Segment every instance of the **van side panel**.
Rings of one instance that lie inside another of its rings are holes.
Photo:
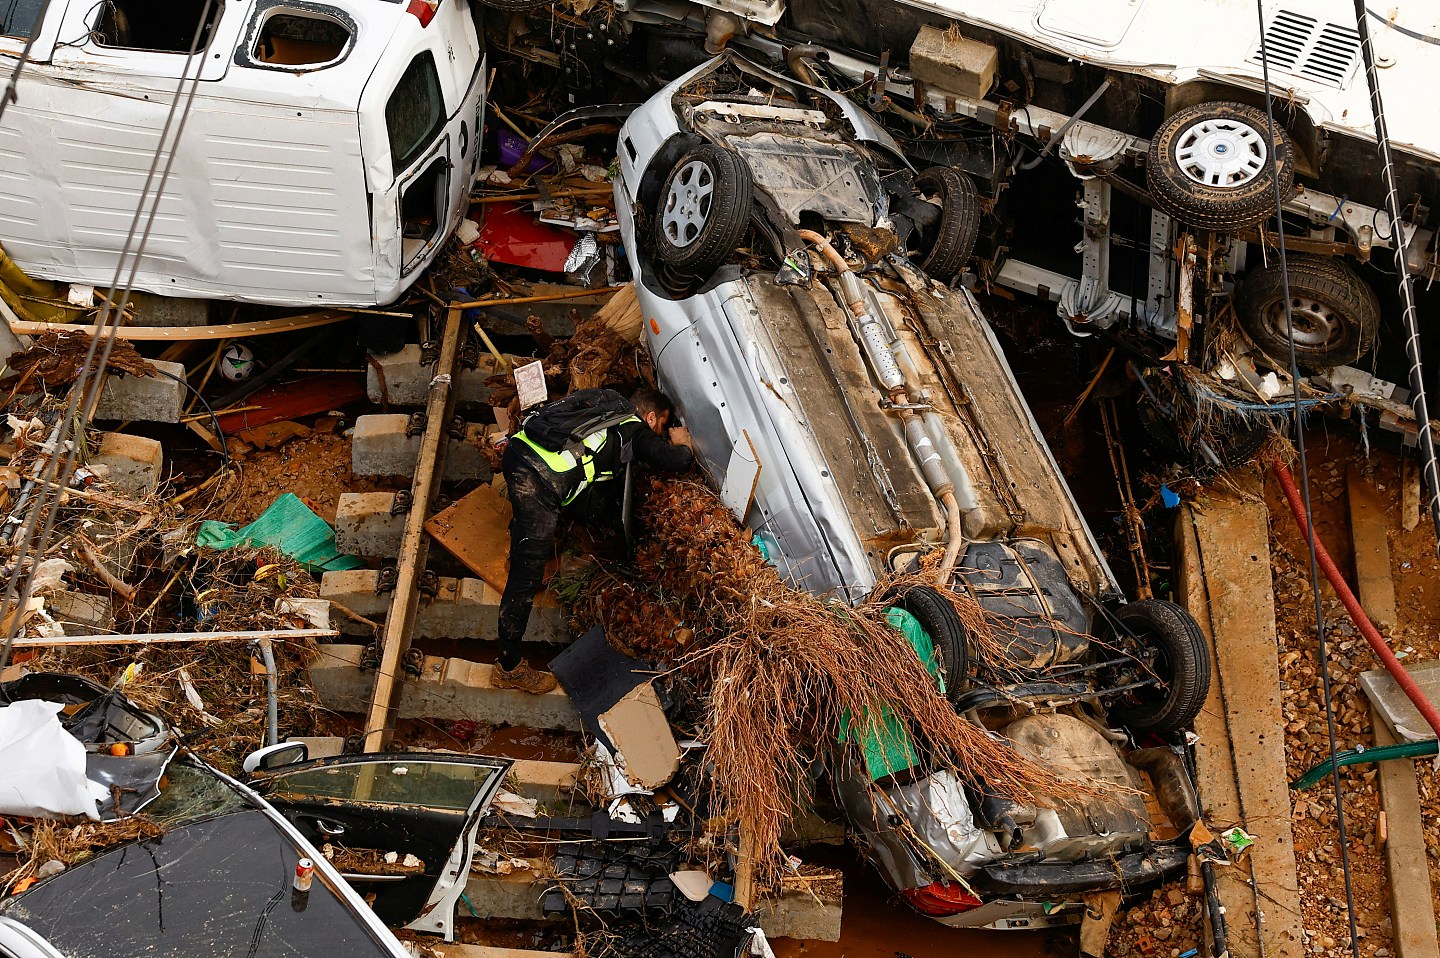
[[[353,198],[366,195],[356,113],[269,105],[210,96],[203,89],[195,98],[136,279],[137,287],[166,295],[218,298],[288,305],[365,305],[374,302],[375,283],[368,211]],[[40,66],[27,71],[20,102],[12,104],[0,133],[0,242],[22,268],[39,277],[109,286],[114,280],[114,266],[135,212],[173,91],[162,86],[112,85],[108,91],[64,81]]]

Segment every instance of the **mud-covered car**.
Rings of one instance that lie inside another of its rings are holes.
[[[891,597],[921,625],[946,693],[958,710],[1064,778],[1084,778],[1122,786],[1050,808],[1025,806],[977,781],[870,762],[836,789],[874,864],[917,909],[951,925],[1031,927],[1077,920],[1078,900],[1091,891],[1142,886],[1183,870],[1196,801],[1178,733],[1193,719],[1209,690],[1209,652],[1192,618],[1168,601],[1125,602],[1027,408],[985,320],[969,292],[942,285],[962,264],[974,235],[973,190],[956,169],[912,170],[893,140],[850,101],[725,54],[676,80],[633,113],[620,132],[617,206],[660,385],[675,398],[703,468],[779,570],[799,588],[853,602],[867,596],[889,574],[934,561],[938,581],[970,596],[991,624],[990,641],[971,642],[953,604],[937,589],[919,585]]]
[[[477,832],[510,764],[506,759],[446,753],[351,754],[310,761],[303,743],[283,743],[254,752],[244,763],[250,780],[244,784],[193,756],[177,758],[147,785],[151,793],[127,798],[161,833],[106,849],[8,897],[0,897],[0,954],[29,958],[108,958],[113,955],[201,956],[239,954],[263,956],[336,954],[404,958],[408,953],[389,928],[405,928],[452,937],[455,906],[464,890]],[[74,736],[88,735],[95,721],[110,716],[106,734],[117,744],[143,744],[163,729],[167,743],[173,734],[163,718],[135,707],[124,695],[74,676],[32,675],[1,687],[0,710],[35,697],[67,706]],[[129,769],[105,773],[122,793],[154,766],[142,754],[106,755],[111,769],[130,762]],[[309,860],[314,874],[297,886],[297,866]]]

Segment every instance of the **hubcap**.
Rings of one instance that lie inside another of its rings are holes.
[[[710,215],[715,183],[714,173],[707,164],[699,160],[692,160],[679,169],[672,179],[669,191],[665,201],[661,220],[663,232],[671,244],[678,248],[688,247],[698,238]]]
[[[1270,332],[1281,341],[1289,340],[1292,329],[1294,342],[1301,347],[1325,347],[1343,338],[1345,325],[1342,317],[1323,303],[1306,297],[1292,296],[1290,303],[1290,321],[1287,322],[1283,301],[1277,301],[1268,307],[1265,315],[1266,325]]]
[[[1199,184],[1215,188],[1235,188],[1250,183],[1263,172],[1268,155],[1266,143],[1259,131],[1245,122],[1232,119],[1213,118],[1204,120],[1185,130],[1176,147],[1176,162],[1186,177]]]

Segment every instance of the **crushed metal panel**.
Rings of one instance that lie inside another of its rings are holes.
[[[731,136],[726,139],[745,159],[756,187],[764,190],[774,199],[789,223],[799,223],[801,212],[813,212],[830,221],[870,225],[874,223],[880,188],[873,166],[861,160],[854,147],[774,133],[759,133],[747,136]]]

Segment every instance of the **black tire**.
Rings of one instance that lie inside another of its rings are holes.
[[[968,632],[951,602],[932,586],[912,586],[886,596],[888,605],[902,609],[915,617],[931,639],[939,655],[944,676],[947,698],[953,705],[968,688]]]
[[[1169,378],[1151,375],[1145,379],[1158,400],[1170,409],[1169,414],[1142,389],[1136,403],[1136,413],[1147,447],[1162,460],[1182,467],[1198,479],[1206,480],[1221,472],[1241,466],[1260,453],[1274,433],[1264,420],[1249,421],[1235,414],[1227,414],[1217,409],[1201,417],[1193,403],[1183,396]],[[1201,446],[1201,439],[1219,462],[1214,462]],[[1203,422],[1203,430],[1196,428]]]
[[[707,143],[687,153],[673,166],[662,187],[654,215],[653,234],[656,258],[679,274],[706,279],[731,257],[742,243],[749,221],[753,195],[750,172],[743,159],[735,152]]]
[[[1234,102],[1210,102],[1179,110],[1162,125],[1150,142],[1146,173],[1150,192],[1160,210],[1188,225],[1226,232],[1253,226],[1274,214],[1275,179],[1278,175],[1281,197],[1288,197],[1293,187],[1293,160],[1289,138],[1283,128],[1276,125],[1276,140],[1265,155],[1260,154],[1267,138],[1268,121],[1264,110]],[[1234,182],[1202,182],[1197,178],[1209,174],[1220,181],[1225,158],[1216,155],[1222,150],[1233,156],[1248,156],[1259,168],[1243,167],[1222,175],[1234,178]],[[1201,128],[1207,123],[1213,130]]]
[[[1327,257],[1292,252],[1287,257],[1296,358],[1300,366],[1314,369],[1353,364],[1370,351],[1379,332],[1380,304],[1371,287],[1346,263]],[[1270,358],[1288,369],[1289,351],[1282,272],[1278,260],[1247,272],[1235,302],[1237,317],[1252,342]]]
[[[950,283],[961,271],[972,256],[980,225],[980,207],[978,193],[970,177],[962,171],[949,167],[936,167],[927,169],[916,176],[914,182],[915,190],[925,196],[938,196],[941,208],[940,218],[933,230],[933,239],[929,237],[929,248],[920,267],[938,282]]]
[[[1153,649],[1153,663],[1149,666],[1163,686],[1127,694],[1110,708],[1110,720],[1136,733],[1168,734],[1188,727],[1203,707],[1209,692],[1211,677],[1211,664],[1208,644],[1192,616],[1180,606],[1163,600],[1145,600],[1126,604],[1115,611],[1116,618],[1140,643],[1146,655]],[[1130,636],[1122,631],[1116,639],[1122,648],[1131,643]]]

